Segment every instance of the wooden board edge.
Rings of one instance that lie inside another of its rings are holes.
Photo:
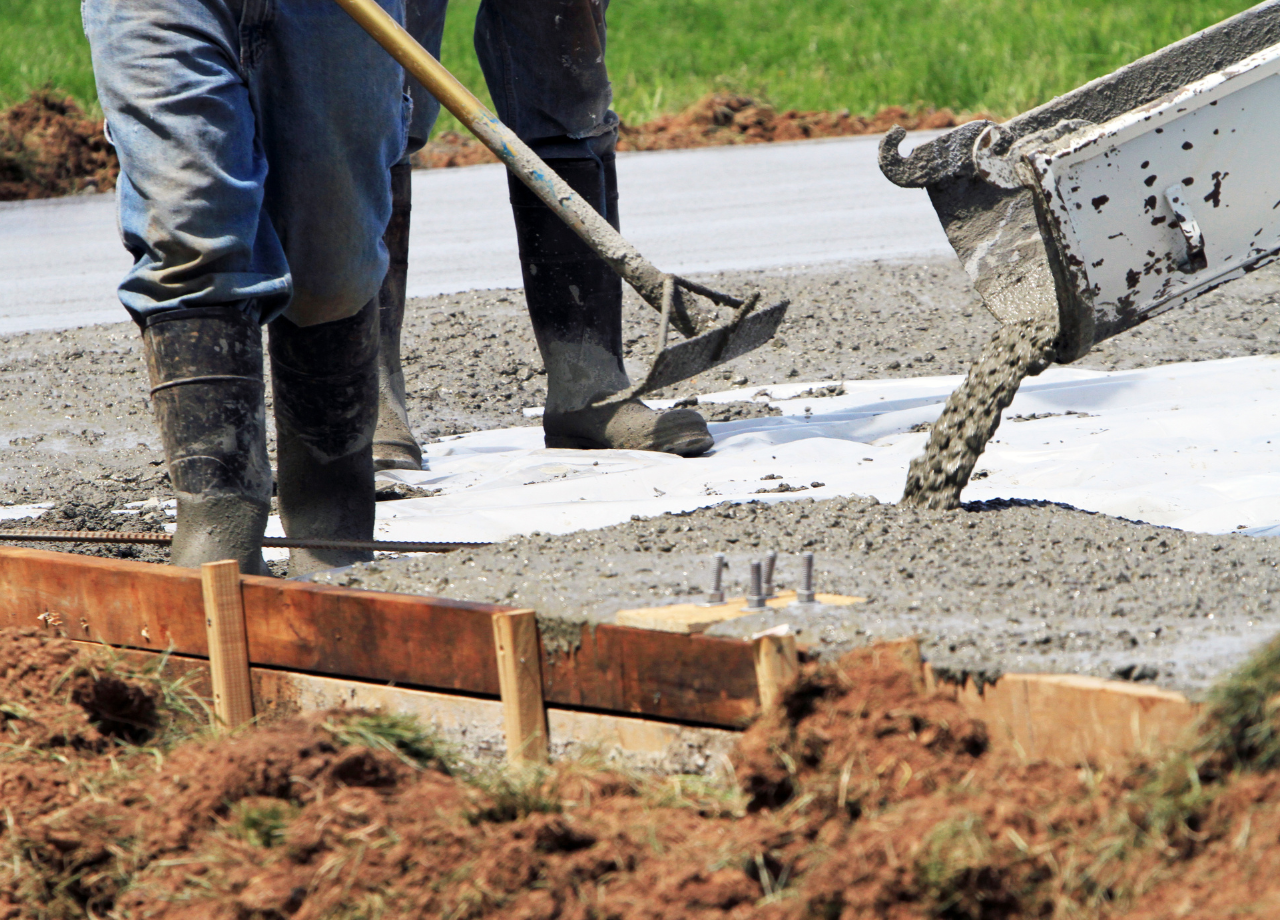
[[[701,633],[715,624],[751,615],[756,612],[746,607],[747,598],[729,598],[721,604],[684,603],[651,607],[625,609],[617,611],[614,621],[615,625],[678,633]],[[815,596],[819,603],[830,606],[850,606],[865,602],[866,598],[820,593]],[[766,607],[775,610],[784,609],[796,600],[796,591],[784,590],[766,600]]]
[[[271,593],[283,591],[301,596],[312,595],[320,597],[349,599],[371,604],[390,603],[418,603],[426,607],[446,607],[451,610],[487,615],[515,612],[522,609],[510,606],[423,595],[362,589],[269,577],[243,575],[242,580],[247,605],[257,592],[264,591]],[[159,565],[154,563],[142,563],[146,565]]]
[[[994,744],[1008,746],[1026,759],[1107,765],[1135,755],[1149,754],[1177,742],[1199,717],[1201,706],[1176,691],[1078,675],[1010,673],[979,689],[971,679],[961,685],[937,681],[928,662],[923,665],[925,688],[956,700],[969,714],[986,722]]]
[[[258,720],[266,723],[300,713],[333,709],[363,709],[411,715],[435,726],[443,736],[470,757],[498,759],[506,755],[503,703],[497,700],[256,667],[250,669]],[[630,765],[672,772],[702,773],[723,769],[729,752],[741,733],[732,729],[692,726],[634,717],[547,707],[549,753],[553,761],[585,755],[607,758],[619,756]],[[170,656],[167,663],[168,674],[188,678],[188,688],[206,699],[213,695],[208,661],[186,656]],[[160,653],[136,650],[117,651],[123,662],[144,665],[156,662]],[[98,644],[75,640],[78,644],[99,648]]]

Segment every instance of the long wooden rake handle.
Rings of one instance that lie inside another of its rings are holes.
[[[679,285],[669,298],[670,324],[688,338],[703,332],[715,322],[713,316],[681,298],[678,288],[689,284],[657,269],[503,123],[374,0],[334,0],[340,6],[485,145],[655,310],[663,311],[664,282],[670,277]],[[698,293],[722,305],[737,307],[743,302],[727,295],[699,289]]]

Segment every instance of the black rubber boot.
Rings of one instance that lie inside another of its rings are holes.
[[[152,388],[152,397],[177,500],[177,528],[171,548],[171,563],[192,568],[206,562],[236,559],[243,574],[269,574],[261,555],[261,543],[270,508],[271,474],[267,456],[263,384],[263,358],[260,326],[236,309],[200,308],[159,314],[143,328],[143,341]]]
[[[302,328],[282,317],[269,324],[269,343],[277,436],[277,491],[281,520],[287,536],[295,538],[370,540],[373,536],[375,502],[372,445],[377,400],[378,305],[375,298],[351,318]],[[371,552],[294,549],[290,551],[289,576],[302,575],[372,559]]]
[[[378,298],[380,319],[378,371],[378,412],[373,444],[374,466],[376,470],[389,469],[421,470],[422,466],[421,449],[412,432],[407,418],[405,384],[400,357],[400,340],[405,308],[411,204],[411,164],[402,164],[391,167],[392,217],[383,238],[390,255],[390,265]]]
[[[543,422],[546,446],[589,449],[610,448],[664,451],[690,457],[704,452],[714,444],[702,416],[689,408],[655,412],[636,399],[606,409],[589,407],[591,403],[618,392],[630,385],[622,359],[622,280],[517,178],[508,176],[529,313],[548,377],[548,393]],[[616,169],[612,153],[601,158],[557,159],[549,164],[617,229],[618,225]]]

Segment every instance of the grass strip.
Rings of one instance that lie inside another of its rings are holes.
[[[609,60],[615,86],[615,106],[625,121],[635,124],[684,107],[712,90],[730,90],[765,99],[779,108],[847,110],[867,115],[889,105],[926,106],[1013,115],[1253,5],[1245,0],[903,0],[811,0],[802,4],[776,0],[628,0],[610,8]],[[46,83],[72,96],[91,111],[97,110],[88,50],[81,28],[78,0],[4,0],[0,12],[0,105],[15,103]],[[479,0],[452,0],[441,57],[462,81],[488,100],[471,40]],[[439,130],[458,129],[446,115]]]

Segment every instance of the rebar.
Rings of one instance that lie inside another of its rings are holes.
[[[486,543],[442,543],[405,541],[304,539],[267,537],[261,541],[264,548],[298,548],[411,553],[441,553],[463,548],[490,545]],[[127,544],[171,545],[172,534],[155,532],[91,531],[58,531],[31,529],[0,530],[0,541]]]
[[[766,607],[763,589],[762,569],[761,562],[750,562],[750,592],[747,599],[747,608],[755,610],[763,609]]]
[[[797,603],[811,604],[815,602],[814,579],[814,554],[810,552],[804,552],[801,557],[802,563],[801,587],[797,592]]]

